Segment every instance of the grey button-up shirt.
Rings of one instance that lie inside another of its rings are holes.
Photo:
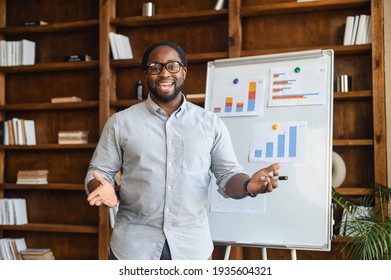
[[[92,173],[97,170],[103,177],[114,185],[116,171],[122,171],[119,208],[111,241],[111,247],[117,259],[159,259],[166,238],[169,244],[173,259],[208,259],[213,251],[213,244],[211,238],[207,213],[208,190],[213,173],[220,188],[224,189],[226,182],[236,173],[244,173],[236,158],[226,126],[216,115],[184,100],[181,107],[169,117],[149,96],[146,101],[130,107],[113,115],[106,123],[90,164],[85,180],[86,185],[92,178]]]

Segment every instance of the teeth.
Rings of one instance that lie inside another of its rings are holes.
[[[172,83],[159,83],[160,86],[168,86],[172,85]]]

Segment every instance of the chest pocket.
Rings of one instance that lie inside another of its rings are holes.
[[[175,150],[176,156],[175,158],[176,164],[181,164],[184,169],[190,170],[209,169],[211,162],[210,154],[211,146],[211,142],[207,139],[196,139],[198,140],[190,139],[184,139],[176,141]]]

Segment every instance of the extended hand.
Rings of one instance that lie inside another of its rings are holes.
[[[271,177],[279,175],[278,174],[278,170],[282,167],[280,163],[275,163],[273,164],[260,170],[253,174],[248,185],[248,190],[252,193],[261,193],[272,192],[273,190],[274,189],[278,187],[278,181],[275,180]]]
[[[115,193],[114,187],[107,181],[97,172],[94,172],[93,175],[95,179],[99,184],[97,188],[88,195],[87,200],[91,206],[95,205],[96,206],[101,206],[102,204],[108,207],[115,207],[118,201],[117,197]]]

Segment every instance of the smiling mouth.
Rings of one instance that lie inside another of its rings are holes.
[[[171,89],[174,84],[174,82],[161,82],[157,84],[159,88],[161,88],[163,90],[167,90]]]

